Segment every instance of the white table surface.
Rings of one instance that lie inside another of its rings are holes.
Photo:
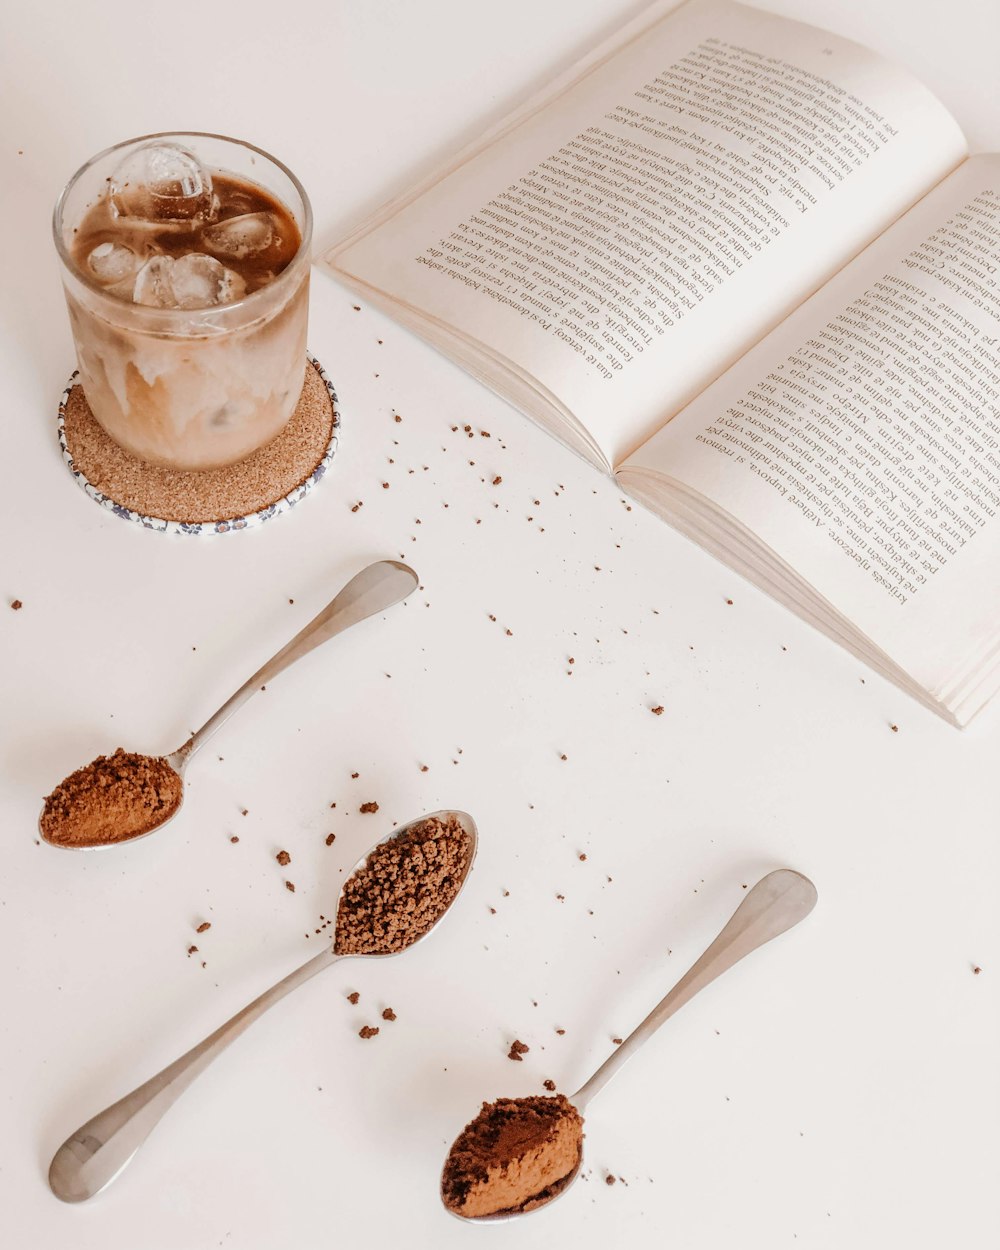
[[[0,194],[3,198],[0,648],[2,656],[0,942],[0,1244],[13,1250],[307,1250],[355,1245],[748,1248],[980,1247],[997,1244],[1000,1080],[997,788],[1000,707],[957,733],[638,508],[486,390],[322,274],[314,275],[310,342],[339,387],[345,422],[336,468],[311,500],[262,530],[211,540],[160,537],[105,514],[74,486],[57,453],[53,414],[73,356],[47,219],[60,185],[92,152],[129,135],[184,126],[241,135],[282,156],[311,191],[321,244],[503,112],[639,7],[613,0],[491,5],[444,0],[159,5],[82,2],[7,6],[0,43]],[[251,997],[317,950],[316,916],[329,913],[345,867],[394,822],[443,806],[466,807],[480,821],[481,856],[465,896],[434,940],[399,961],[333,968],[278,1007],[197,1082],[110,1191],[81,1208],[60,1205],[44,1183],[49,1156],[69,1131],[193,1044]],[[438,1204],[437,1179],[448,1144],[485,1098],[540,1091],[545,1077],[571,1092],[701,951],[759,875],[784,864],[807,872],[820,890],[815,914],[685,1008],[595,1103],[588,1118],[587,1180],[553,1210],[489,1233],[460,1226]],[[251,703],[192,767],[184,816],[165,834],[100,855],[60,854],[34,840],[40,797],[74,767],[116,746],[169,751],[369,559],[403,555],[425,586],[410,602],[315,654]],[[771,7],[856,37],[910,65],[953,108],[977,149],[1000,147],[994,68],[1000,21],[995,4],[771,0]],[[531,1046],[521,1065],[505,1058],[515,1036]],[[365,1022],[383,1024],[376,1040],[358,1040]]]

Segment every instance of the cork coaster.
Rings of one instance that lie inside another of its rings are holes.
[[[187,534],[222,533],[249,528],[290,510],[312,490],[327,472],[338,445],[340,416],[336,392],[319,362],[309,354],[302,394],[288,423],[272,442],[235,465],[204,471],[178,471],[150,465],[121,448],[95,420],[74,371],[59,403],[58,432],[62,456],[78,483],[90,497],[116,515],[150,529]]]

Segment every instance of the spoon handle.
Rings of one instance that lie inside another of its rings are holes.
[[[205,1068],[271,1006],[338,958],[329,948],[265,991],[200,1043],[136,1089],[86,1122],[59,1147],[51,1161],[48,1179],[53,1193],[64,1202],[81,1202],[97,1194],[119,1175],[169,1108]]]
[[[759,947],[796,925],[812,911],[817,899],[815,887],[807,878],[792,870],[782,869],[768,874],[754,886],[717,938],[653,1010],[597,1070],[571,1100],[581,1111],[651,1035],[682,1006],[723,973]]]
[[[350,580],[327,606],[275,655],[253,674],[175,754],[182,766],[234,712],[265,684],[298,660],[331,638],[362,620],[388,609],[409,595],[418,585],[417,575],[406,564],[387,560],[370,564]]]

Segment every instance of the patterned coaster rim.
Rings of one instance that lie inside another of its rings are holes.
[[[307,359],[323,382],[331,403],[333,416],[330,438],[321,458],[307,479],[275,502],[247,515],[214,521],[182,522],[149,516],[128,508],[114,500],[90,482],[82,471],[76,467],[65,433],[66,404],[79,376],[79,370],[74,370],[61,396],[58,409],[57,432],[62,459],[79,485],[89,497],[109,512],[125,520],[158,532],[191,535],[230,533],[256,527],[291,510],[314,489],[326,474],[338,448],[341,423],[341,413],[337,393],[323,366],[311,352],[307,351]]]

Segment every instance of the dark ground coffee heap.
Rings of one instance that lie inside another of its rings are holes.
[[[429,930],[451,905],[462,883],[471,851],[471,838],[456,817],[444,820],[434,817],[419,822],[374,849],[365,862],[345,883],[337,912],[335,946],[336,954],[384,954],[402,951]]]
[[[45,840],[58,845],[82,847],[104,845],[125,841],[149,832],[176,812],[183,797],[183,780],[165,759],[130,753],[119,748],[110,756],[101,756],[68,776],[45,800],[40,827]]]

